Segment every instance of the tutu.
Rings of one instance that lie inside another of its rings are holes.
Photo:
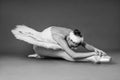
[[[15,37],[15,38],[26,42],[30,44],[35,45],[42,47],[54,49],[61,49],[61,47],[56,43],[58,42],[55,42],[52,38],[51,40],[52,36],[50,35],[51,33],[52,32],[48,29],[52,29],[50,27],[41,32],[37,31],[36,30],[31,28],[24,25],[17,25],[16,28],[12,29],[11,31]]]

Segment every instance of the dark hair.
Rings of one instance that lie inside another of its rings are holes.
[[[82,36],[81,32],[77,29],[75,29],[74,32],[75,35],[78,36],[82,37]]]

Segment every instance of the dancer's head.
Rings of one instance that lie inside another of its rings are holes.
[[[81,33],[78,29],[74,29],[76,30],[71,31],[68,36],[67,39],[69,46],[71,46],[75,47],[79,46],[79,44],[83,42],[84,39]]]

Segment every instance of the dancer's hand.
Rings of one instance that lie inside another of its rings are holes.
[[[100,56],[106,56],[107,54],[103,51],[99,49],[95,49],[96,54]]]

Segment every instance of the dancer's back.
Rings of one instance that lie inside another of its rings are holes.
[[[71,31],[73,30],[62,27],[51,26],[45,29],[41,32],[38,31],[24,25],[17,25],[15,29],[12,30],[12,32],[17,39],[22,40],[31,44],[47,48],[56,49],[62,49],[60,45],[58,45],[58,42],[54,39],[54,35],[56,35],[62,38],[63,38],[67,35],[68,35],[70,31]]]

